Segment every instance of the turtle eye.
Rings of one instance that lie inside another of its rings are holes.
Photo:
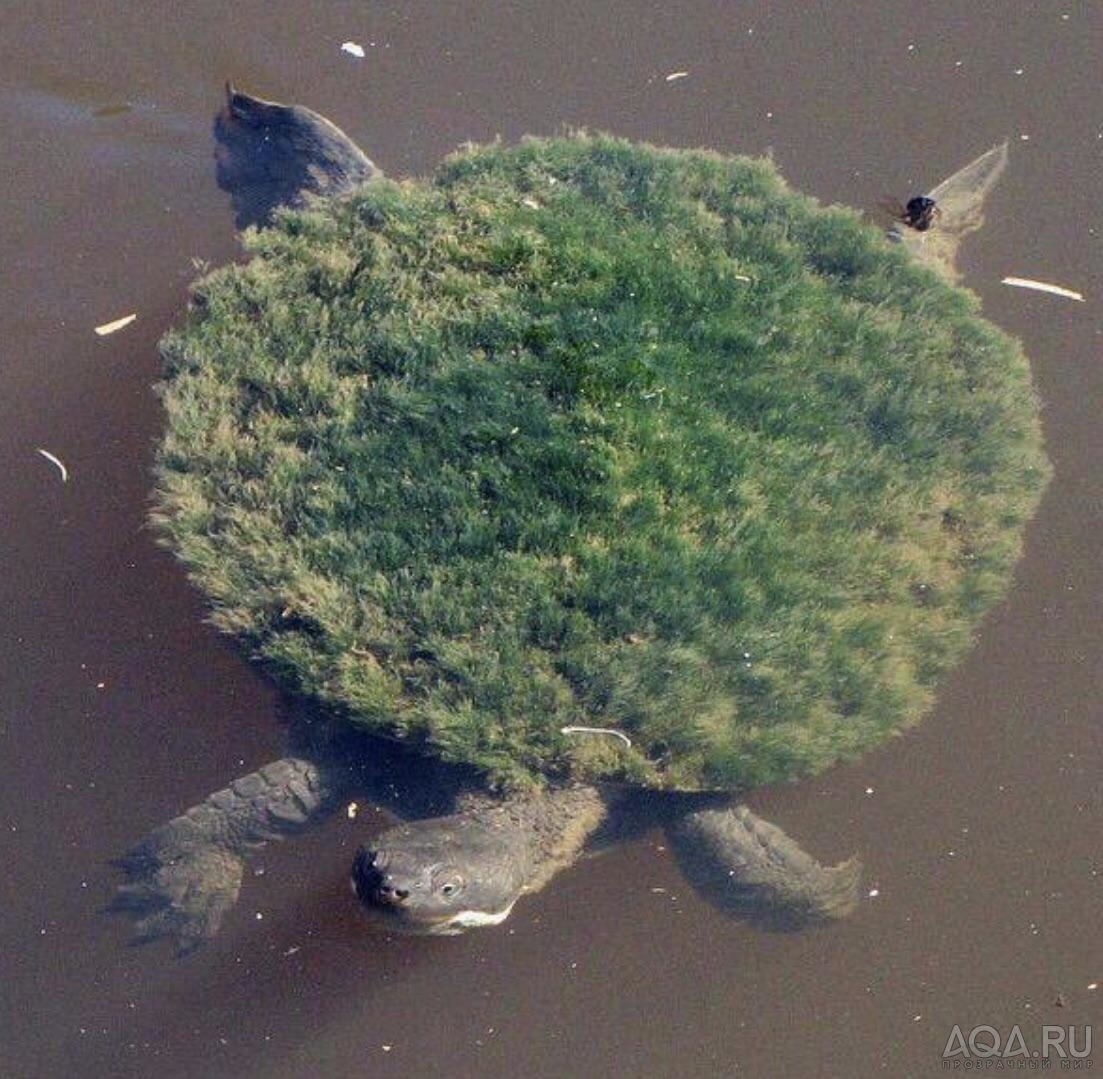
[[[463,890],[463,880],[458,877],[454,877],[445,881],[440,887],[440,891],[443,896],[450,898]]]

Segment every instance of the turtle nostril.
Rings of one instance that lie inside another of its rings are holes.
[[[375,889],[375,893],[379,900],[388,904],[396,904],[401,903],[409,897],[410,892],[408,888],[397,887],[390,878],[380,882]]]

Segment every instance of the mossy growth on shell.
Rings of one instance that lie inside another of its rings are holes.
[[[491,783],[514,787],[548,776],[601,777],[667,788],[740,788],[815,772],[866,750],[920,718],[940,677],[962,655],[981,616],[1006,589],[1026,522],[1048,475],[1028,366],[1017,344],[979,316],[973,295],[949,286],[853,214],[790,191],[768,162],[636,145],[606,137],[575,136],[463,149],[426,181],[375,181],[350,197],[279,215],[274,227],[245,234],[250,259],[198,281],[187,325],[164,340],[167,429],[159,451],[155,519],[213,606],[213,618],[291,685],[326,702],[349,721],[481,768]],[[629,738],[574,731],[571,726],[613,728]]]

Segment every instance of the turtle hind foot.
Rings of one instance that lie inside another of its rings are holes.
[[[382,173],[350,137],[327,119],[309,109],[254,97],[226,82],[226,102],[214,120],[216,179],[219,187],[231,195],[238,227],[268,224],[276,208],[283,206],[301,207],[308,196],[335,197],[350,192]]]
[[[857,856],[827,868],[802,849],[783,830],[756,816],[743,805],[724,809],[710,809],[684,815],[670,829],[673,848],[688,879],[706,899],[722,909],[747,917],[769,929],[794,930],[843,918],[858,906],[863,867]]]
[[[174,940],[179,956],[189,953],[217,932],[227,911],[236,904],[243,877],[244,864],[241,857],[228,850],[216,846],[179,842],[173,835],[174,821],[158,830],[140,845],[113,864],[125,871],[126,881],[118,887],[107,911],[127,916],[134,924],[133,944],[142,944],[161,939]]]

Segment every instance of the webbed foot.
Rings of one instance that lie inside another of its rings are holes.
[[[231,195],[239,228],[266,222],[277,206],[301,206],[306,194],[328,197],[346,193],[380,174],[378,168],[348,136],[328,120],[309,109],[256,98],[227,84],[225,105],[215,118],[217,184]]]
[[[920,231],[906,227],[895,227],[889,234],[904,244],[918,260],[930,266],[953,283],[960,277],[957,261],[958,250],[963,238],[983,226],[985,203],[1008,163],[1008,143],[1004,142],[992,148],[935,186],[927,197],[936,208],[937,218],[932,228]]]
[[[763,820],[742,805],[719,809],[708,809],[686,814],[670,827],[670,836],[680,862],[689,880],[709,899],[721,907],[754,916],[776,928],[792,928],[839,918],[851,913],[858,904],[862,867],[856,856],[832,867],[825,867],[796,844],[782,829]]]
[[[192,845],[172,833],[179,820],[158,829],[144,843],[117,862],[126,874],[127,882],[120,885],[109,910],[128,915],[134,922],[136,944],[164,938],[174,940],[180,955],[187,954],[217,932],[227,911],[236,903],[243,878],[244,864],[242,858],[225,849],[209,845]]]
[[[108,910],[125,914],[134,921],[137,941],[144,942],[162,938],[174,939],[181,954],[187,953],[216,933],[227,911],[236,903],[242,883],[245,862],[250,853],[268,841],[294,835],[329,815],[337,805],[353,773],[304,758],[287,757],[271,763],[256,772],[242,777],[154,831],[115,863],[127,875]]]

